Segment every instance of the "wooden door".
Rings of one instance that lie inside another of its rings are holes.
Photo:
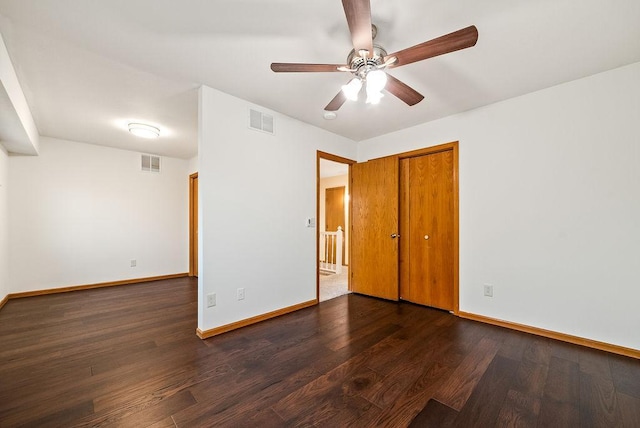
[[[198,276],[198,174],[196,173],[190,175],[190,184],[189,188],[190,200],[190,211],[189,215],[190,235],[189,243],[190,247],[190,276]]]
[[[397,301],[399,297],[398,280],[398,190],[398,159],[394,156],[352,165],[350,190],[351,196],[351,217],[350,254],[351,288],[353,292]]]
[[[338,227],[341,227],[343,231],[343,238],[346,232],[345,225],[345,206],[344,202],[345,192],[345,186],[330,188],[325,189],[325,231],[337,231]],[[343,239],[342,243],[342,264],[346,266],[345,254],[346,256],[345,247],[346,239]],[[333,248],[329,250],[333,253],[331,260],[335,260],[335,243]]]
[[[403,299],[416,303],[448,310],[455,310],[454,263],[454,158],[452,149],[435,153],[405,159],[401,160],[401,233],[403,238],[400,274],[401,289],[400,294]]]

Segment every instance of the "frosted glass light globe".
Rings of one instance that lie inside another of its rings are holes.
[[[385,72],[381,70],[374,70],[369,72],[366,76],[367,88],[367,92],[380,92],[385,87],[387,80],[387,76]]]
[[[357,77],[353,79],[347,84],[342,86],[342,90],[347,99],[354,101],[358,100],[358,95],[361,89],[362,85],[362,81]]]
[[[160,133],[159,129],[153,126],[145,124],[139,123],[129,123],[128,128],[131,133],[139,137],[146,138],[158,138]]]

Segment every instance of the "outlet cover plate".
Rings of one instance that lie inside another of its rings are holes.
[[[484,287],[484,296],[491,297],[493,297],[493,286],[491,285],[485,284]]]
[[[212,293],[207,295],[207,307],[211,307],[216,306],[216,294],[214,293]]]

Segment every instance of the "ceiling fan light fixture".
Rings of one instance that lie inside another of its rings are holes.
[[[128,123],[128,129],[132,134],[142,138],[152,139],[153,138],[158,138],[160,134],[160,129],[154,126],[149,125],[140,123]]]
[[[366,103],[375,105],[379,103],[383,95],[381,91],[383,90],[387,82],[387,74],[383,71],[379,69],[375,69],[368,72],[366,76],[366,86],[367,98]]]
[[[347,99],[354,101],[357,101],[359,93],[362,87],[362,81],[359,77],[355,77],[349,82],[345,85],[342,86],[342,91]]]
[[[379,104],[381,99],[381,98],[385,95],[380,92],[371,92],[367,91],[367,96],[366,103],[369,104],[375,105]]]
[[[275,72],[331,72],[340,71],[352,73],[361,80],[356,88],[357,81],[353,80],[343,87],[324,109],[328,111],[337,111],[348,99],[355,100],[364,80],[367,84],[367,103],[377,104],[383,96],[381,92],[384,89],[411,107],[423,100],[424,96],[391,75],[387,76],[382,70],[388,67],[398,67],[475,46],[478,39],[478,29],[473,25],[444,35],[396,52],[389,56],[383,47],[374,43],[377,33],[377,27],[371,23],[370,0],[342,0],[342,5],[345,13],[353,47],[347,57],[346,65],[334,64],[271,63],[271,69]]]
[[[372,92],[380,92],[385,87],[387,80],[387,74],[381,70],[377,69],[371,71],[367,73],[366,78],[366,87],[367,93]]]

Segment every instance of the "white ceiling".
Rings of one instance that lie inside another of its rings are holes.
[[[341,163],[332,161],[325,159],[320,159],[320,178],[327,178],[331,177],[344,175],[348,174],[349,169],[348,164]]]
[[[461,0],[448,2],[429,0],[371,0],[372,20],[378,27],[377,41],[391,53],[470,25],[478,27],[479,39],[475,47],[391,70],[392,74],[424,95],[426,100],[411,108],[388,93],[377,107],[360,102],[346,102],[333,122],[323,119],[323,108],[350,77],[347,73],[272,73],[270,62],[344,63],[352,46],[340,0],[119,0],[97,1],[61,0],[0,0],[0,29],[41,135],[185,158],[197,155],[197,88],[203,84],[358,141],[639,61],[640,57],[640,0]],[[149,142],[129,135],[122,127],[132,119],[159,124],[163,131],[163,138]]]

